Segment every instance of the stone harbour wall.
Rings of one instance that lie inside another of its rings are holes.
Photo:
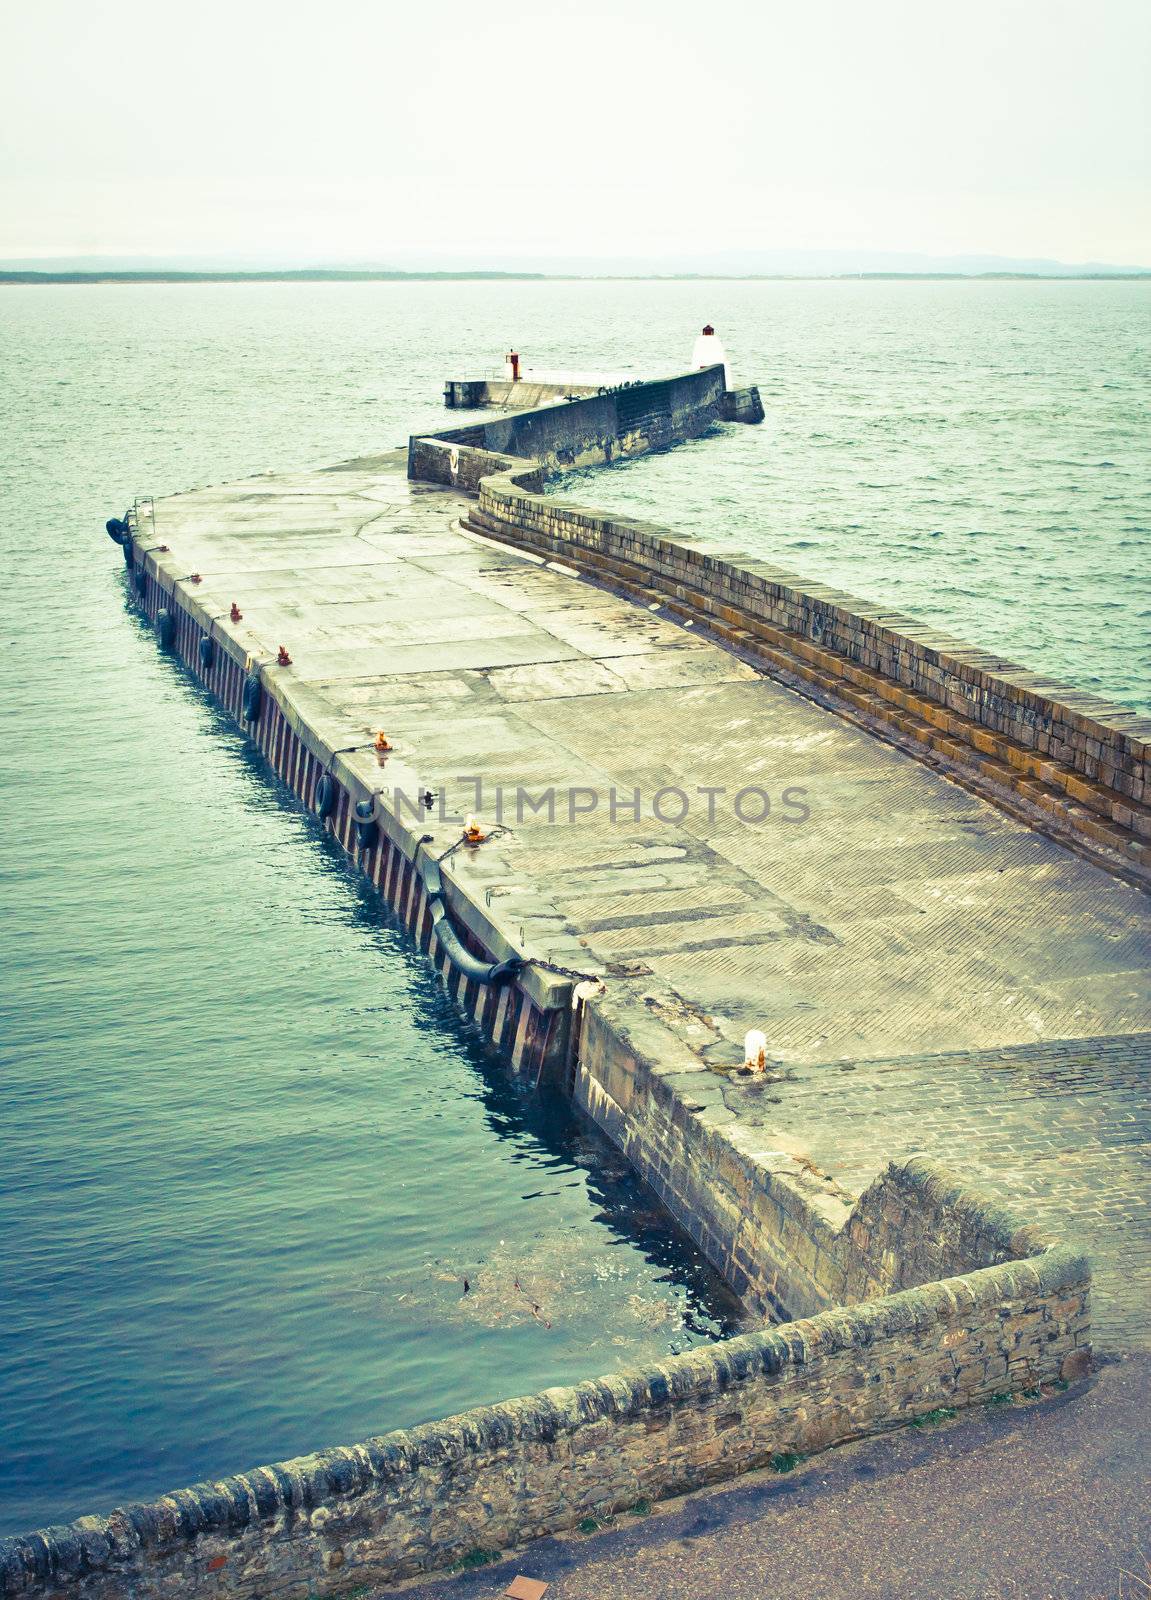
[[[588,397],[598,395],[603,386],[599,384],[543,381],[530,378],[514,379],[446,380],[444,394],[445,406],[456,409],[476,409],[490,407],[513,409],[529,409],[573,397]]]
[[[483,477],[523,465],[512,458],[462,440],[433,436],[410,439],[408,477],[422,481],[442,484],[469,493],[478,493],[478,486]],[[544,475],[541,468],[534,476],[529,474],[529,480],[542,488]]]
[[[446,1566],[478,1551],[492,1552],[611,1513],[903,1424],[940,1406],[960,1407],[1082,1373],[1087,1361],[1089,1272],[1084,1256],[1070,1246],[1053,1248],[690,1352],[638,1371],[607,1376],[179,1491],[154,1502],[0,1542],[0,1596],[87,1600],[150,1600],[194,1594],[210,1600],[284,1600],[354,1591],[366,1583],[388,1583]],[[922,1194],[935,1182],[941,1196],[957,1187],[945,1174],[926,1175],[924,1162],[913,1183]],[[968,1196],[969,1229],[998,1236],[1004,1224],[975,1220],[976,1198]]]
[[[174,618],[170,652],[251,738],[274,772],[310,811],[316,811],[321,781],[326,774],[333,782],[333,798],[321,824],[403,924],[457,1004],[503,1052],[515,1071],[534,1077],[563,1075],[568,1066],[572,982],[529,964],[507,983],[484,985],[455,967],[434,930],[432,912],[417,858],[424,829],[424,818],[395,810],[387,797],[370,788],[353,764],[310,722],[307,692],[272,660],[258,662],[245,657],[239,645],[220,629],[188,580],[175,581],[161,568],[162,556],[134,546],[130,578],[142,614],[154,624],[163,610]],[[468,952],[482,961],[504,961],[518,953],[514,929],[499,925],[494,911],[453,877],[449,868],[443,875],[444,894],[454,930]],[[373,827],[366,845],[358,836],[355,805],[373,801]],[[256,683],[255,715],[249,716],[245,695],[251,683]],[[210,641],[208,661],[201,654],[201,642]]]
[[[726,1109],[723,1079],[659,1021],[610,993],[583,1007],[573,1093],[577,1102],[622,1152],[680,1226],[747,1306],[769,1317],[805,1316],[1032,1254],[1045,1243],[1041,1236],[921,1158],[892,1162],[851,1206],[823,1176]]]
[[[747,1305],[778,1323],[656,1363],[178,1490],[149,1503],[0,1541],[0,1600],[274,1600],[299,1600],[386,1585],[655,1500],[899,1426],[940,1407],[965,1407],[1083,1374],[1090,1363],[1090,1271],[1075,1245],[1045,1238],[922,1156],[892,1161],[858,1199],[725,1107],[725,1080],[627,987],[614,984],[571,1010],[571,982],[535,969],[487,989],[454,969],[437,939],[418,860],[420,829],[376,803],[370,839],[358,834],[353,807],[374,794],[356,768],[309,723],[308,706],[273,664],[243,658],[187,586],[165,574],[155,553],[129,545],[130,576],[146,616],[165,625],[166,646],[223,703],[306,806],[335,786],[323,823],[397,912],[457,999],[515,1064],[569,1079],[577,1103],[598,1123]],[[948,719],[962,715],[996,741],[1031,731],[1027,750],[1141,806],[1145,748],[1136,734],[1073,705],[1044,700],[1042,692],[947,651],[828,590],[806,587],[762,564],[705,554],[641,523],[585,511],[539,494],[547,472],[571,453],[651,448],[715,419],[724,396],[721,368],[410,441],[411,475],[475,492],[478,529],[564,561],[643,600],[697,615],[733,641],[830,674],[829,662],[900,694],[913,692]],[[515,947],[485,907],[448,876],[444,886],[460,940],[473,955],[505,959]]]
[[[710,553],[643,521],[598,512],[538,492],[538,464],[525,462],[523,470],[503,471],[480,480],[474,529],[572,566],[639,599],[702,622],[753,660],[831,693],[851,710],[888,725],[967,772],[995,798],[1019,801],[1116,858],[1142,882],[1151,878],[1151,796],[1146,779],[1151,720],[1067,687],[896,614],[749,557]]]
[[[668,446],[707,431],[721,420],[725,411],[724,371],[720,365],[674,377],[635,384],[603,394],[497,414],[457,428],[409,440],[409,477],[447,483],[475,492],[484,473],[482,461],[466,455],[471,450],[509,458],[508,463],[486,467],[489,473],[527,465],[529,485],[542,488],[540,469],[590,466]],[[435,445],[457,447],[464,464],[456,469],[462,476],[444,478],[444,452]]]

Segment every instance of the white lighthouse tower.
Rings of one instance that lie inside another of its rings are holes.
[[[722,364],[724,368],[724,382],[726,390],[732,388],[731,374],[723,345],[712,326],[707,323],[695,341],[692,358],[692,368],[699,369],[718,364]]]

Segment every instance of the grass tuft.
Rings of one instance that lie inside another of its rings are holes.
[[[499,1560],[499,1552],[485,1549],[481,1547],[475,1547],[464,1555],[455,1565],[456,1569],[467,1570],[473,1570]]]
[[[945,1407],[938,1407],[911,1419],[910,1426],[917,1428],[930,1427],[935,1427],[957,1416],[956,1408]]]

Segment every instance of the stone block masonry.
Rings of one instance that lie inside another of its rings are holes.
[[[409,446],[409,476],[475,492],[483,475],[524,465],[525,457],[539,464],[529,481],[540,488],[544,470],[599,465],[619,457],[664,448],[707,431],[728,414],[722,365],[678,376],[566,401],[498,414],[466,426],[411,439]]]
[[[786,680],[824,691],[870,726],[887,725],[909,745],[941,756],[951,772],[965,774],[982,793],[1087,844],[1141,883],[1151,883],[1151,791],[1146,780],[1151,720],[1036,675],[1014,664],[823,585],[816,585],[759,560],[710,553],[646,522],[597,512],[539,492],[539,463],[478,477],[478,506],[470,521],[476,530],[566,563],[632,596],[708,626],[715,635]]]
[[[707,625],[717,636],[786,678],[830,692],[840,704],[967,772],[980,790],[1087,842],[1143,882],[1151,882],[1151,796],[1146,779],[1151,720],[1077,691],[828,586],[816,585],[762,561],[710,554],[642,521],[601,513],[543,494],[545,476],[563,467],[591,465],[669,445],[722,420],[756,422],[764,417],[757,389],[724,391],[721,368],[520,413],[410,441],[409,475],[455,487],[478,497],[474,528],[567,562],[638,598]]]
[[[768,1317],[812,1315],[946,1277],[974,1263],[986,1266],[1026,1256],[1041,1246],[1038,1230],[1021,1230],[1009,1212],[943,1174],[933,1162],[910,1160],[890,1164],[854,1202],[824,1176],[773,1146],[771,1136],[741,1121],[726,1108],[724,1081],[657,1020],[634,1022],[610,995],[589,1005],[583,1019],[574,1092],[577,1102],[628,1157],[630,1163],[749,1307]]]
[[[937,1161],[960,1163],[967,1182],[1012,1207],[1026,1194],[1026,1214],[1055,1238],[1071,1230],[1088,1238],[1093,1266],[1092,1315],[1093,1344],[1107,1353],[1151,1347],[1146,1311],[1151,1295],[1151,1195],[1148,1191],[1148,1152],[1151,1148],[1151,1033],[1105,1038],[1044,1041],[1003,1050],[954,1052],[852,1063],[850,1071],[826,1064],[797,1066],[784,1083],[766,1089],[776,1100],[766,1107],[753,1079],[726,1082],[723,1108],[760,1118],[762,1144],[802,1150],[815,1168],[826,1172],[850,1193],[865,1192],[896,1150],[914,1147]],[[905,1230],[901,1254],[909,1254],[913,1242]],[[939,1275],[923,1263],[924,1279]]]
[[[765,420],[765,413],[761,398],[757,387],[751,387],[729,391],[725,394],[722,414],[725,421],[757,424]]]
[[[540,381],[530,378],[516,380],[446,380],[444,394],[445,405],[450,409],[530,409],[568,399],[593,397],[601,393],[604,386],[599,384]]]
[[[685,1492],[786,1458],[894,1427],[940,1407],[964,1407],[1082,1373],[1088,1360],[1088,1263],[1073,1247],[1047,1246],[926,1163],[909,1162],[889,1172],[880,1206],[861,1207],[844,1248],[876,1261],[890,1253],[904,1211],[927,1252],[918,1260],[947,1260],[957,1273],[941,1280],[673,1357],[657,1365],[467,1412],[460,1416],[182,1490],[153,1502],[0,1543],[0,1595],[62,1600],[149,1600],[192,1594],[214,1600],[294,1600],[394,1582],[447,1565],[477,1550],[495,1551],[649,1500]]]

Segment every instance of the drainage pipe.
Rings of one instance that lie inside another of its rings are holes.
[[[438,861],[421,846],[416,858],[432,918],[436,938],[454,967],[467,978],[482,984],[497,984],[511,979],[525,964],[521,957],[513,956],[502,962],[484,962],[467,950],[452,926],[444,897],[443,882]]]

